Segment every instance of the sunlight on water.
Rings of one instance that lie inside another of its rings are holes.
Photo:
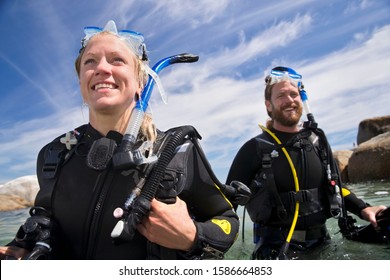
[[[365,260],[383,260],[390,259],[390,247],[387,245],[367,244],[351,241],[343,238],[339,231],[336,219],[329,219],[327,225],[332,238],[332,242],[326,249],[318,253],[319,259],[338,260],[354,260],[358,259]],[[240,230],[240,234],[235,243],[226,255],[226,259],[250,259],[251,254],[254,246],[252,239],[252,223],[247,213],[243,217],[243,208],[239,207],[238,212],[244,231]],[[380,182],[369,184],[356,184],[349,187],[356,195],[372,205],[377,205],[381,204],[390,206],[390,182],[384,183]],[[0,212],[0,245],[4,245],[11,241],[19,227],[27,218],[29,209],[16,210],[18,211]],[[364,225],[368,223],[357,218],[359,217],[354,216],[360,225]]]

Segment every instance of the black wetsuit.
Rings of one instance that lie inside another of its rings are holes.
[[[86,156],[93,142],[103,136],[88,124],[85,132],[75,148],[71,150],[71,155],[60,168],[56,184],[52,194],[51,207],[53,219],[56,223],[56,229],[52,243],[53,248],[51,257],[55,259],[133,259],[164,258],[164,255],[159,255],[159,250],[144,237],[137,232],[131,241],[114,244],[113,240],[110,235],[118,220],[113,217],[113,211],[118,207],[123,207],[125,201],[139,179],[139,173],[137,169],[121,170],[115,170],[111,162],[105,170],[97,171],[90,168],[86,165]],[[239,226],[238,218],[229,202],[224,197],[211,181],[191,143],[187,142],[187,153],[184,173],[180,178],[172,177],[172,173],[168,174],[174,185],[185,178],[180,184],[182,189],[179,195],[187,204],[189,212],[195,222],[197,229],[196,244],[190,254],[178,251],[173,258],[199,258],[203,252],[201,248],[208,246],[224,252],[228,250],[236,238]],[[39,154],[37,164],[37,173],[40,184],[44,181],[42,170],[45,152],[52,146],[53,142],[45,146]],[[35,204],[39,206],[41,201],[45,200],[39,191]],[[54,141],[58,147],[59,138]],[[212,223],[211,219],[220,220]]]
[[[257,232],[263,245],[269,242],[283,243],[291,226],[295,207],[295,202],[290,199],[295,190],[294,177],[286,157],[271,136],[265,132],[246,142],[238,152],[231,166],[227,180],[227,184],[234,180],[238,180],[251,187],[252,196],[246,206],[253,222],[260,226]],[[331,216],[327,191],[328,185],[327,176],[322,156],[323,144],[314,133],[303,131],[299,133],[285,133],[271,129],[283,144],[290,156],[296,170],[300,190],[309,190],[312,199],[300,203],[299,216],[295,229],[296,234],[300,232],[306,234],[296,242],[309,248],[313,242],[317,244],[329,239],[326,229],[325,222]],[[278,196],[273,195],[264,179],[262,185],[255,187],[254,180],[262,176],[262,162],[264,153],[269,153],[275,149],[279,155],[271,160],[275,185]],[[360,216],[360,211],[368,205],[351,193],[344,198],[347,209]],[[276,210],[278,198],[287,212],[287,217],[281,217]],[[275,147],[260,140],[262,139],[275,144]],[[293,237],[291,243],[295,242]]]

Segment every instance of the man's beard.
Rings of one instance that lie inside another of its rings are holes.
[[[280,109],[274,108],[276,107],[272,104],[273,109],[271,113],[272,117],[273,120],[278,122],[284,126],[291,127],[296,126],[299,122],[301,118],[302,114],[302,107],[301,103],[297,102],[293,104],[297,105],[296,106],[296,113],[295,115],[286,117],[283,112],[284,109],[291,107],[292,106],[285,106]]]

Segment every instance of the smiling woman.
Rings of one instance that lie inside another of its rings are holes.
[[[189,126],[171,129],[165,133],[156,129],[151,116],[142,111],[147,106],[139,106],[140,101],[149,102],[141,95],[152,79],[158,83],[158,75],[148,65],[145,45],[141,34],[128,31],[117,31],[115,23],[110,20],[103,29],[87,27],[79,56],[75,63],[79,78],[82,97],[89,109],[89,123],[58,137],[43,148],[38,155],[37,172],[40,189],[29,217],[17,233],[16,238],[9,244],[9,248],[1,248],[0,255],[10,255],[17,258],[36,259],[46,258],[61,259],[190,259],[223,258],[224,254],[232,245],[238,233],[239,222],[231,204],[216,186],[215,178],[210,174],[196,140],[200,137],[194,128]],[[124,141],[128,128],[132,129],[134,114],[141,127],[135,130],[134,138],[131,147]]]
[[[109,122],[116,121],[115,129],[120,132],[124,133],[127,122],[135,104],[134,99],[139,99],[143,85],[141,78],[137,74],[137,61],[136,57],[122,40],[113,40],[116,35],[100,33],[89,40],[87,47],[83,51],[81,55],[79,71],[81,93],[84,101],[88,106],[91,125],[98,128],[107,121],[107,114],[111,115]],[[100,132],[104,135],[107,134],[108,130],[103,128]]]

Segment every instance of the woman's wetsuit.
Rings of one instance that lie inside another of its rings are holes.
[[[51,242],[53,248],[51,256],[54,259],[134,259],[163,258],[163,256],[150,255],[160,250],[149,249],[156,246],[147,241],[144,237],[137,232],[132,240],[127,242],[114,242],[110,235],[118,220],[112,216],[115,208],[123,206],[126,199],[139,179],[140,173],[135,167],[128,170],[115,170],[111,162],[106,169],[99,171],[93,170],[86,165],[86,157],[93,142],[103,136],[88,124],[86,129],[78,143],[60,168],[51,200],[52,217],[56,224],[56,229]],[[235,240],[239,225],[238,218],[230,204],[212,182],[192,145],[188,141],[187,150],[180,152],[185,152],[184,173],[172,178],[172,170],[168,176],[172,181],[173,187],[180,180],[180,196],[187,204],[190,215],[194,219],[197,229],[196,244],[190,253],[177,251],[176,258],[200,258],[204,247],[208,246],[223,252],[227,251]],[[56,142],[57,147],[60,137],[43,148],[39,154],[37,164],[37,173],[40,184],[44,181],[42,169],[48,149]],[[39,191],[35,203],[38,207],[45,199]]]

